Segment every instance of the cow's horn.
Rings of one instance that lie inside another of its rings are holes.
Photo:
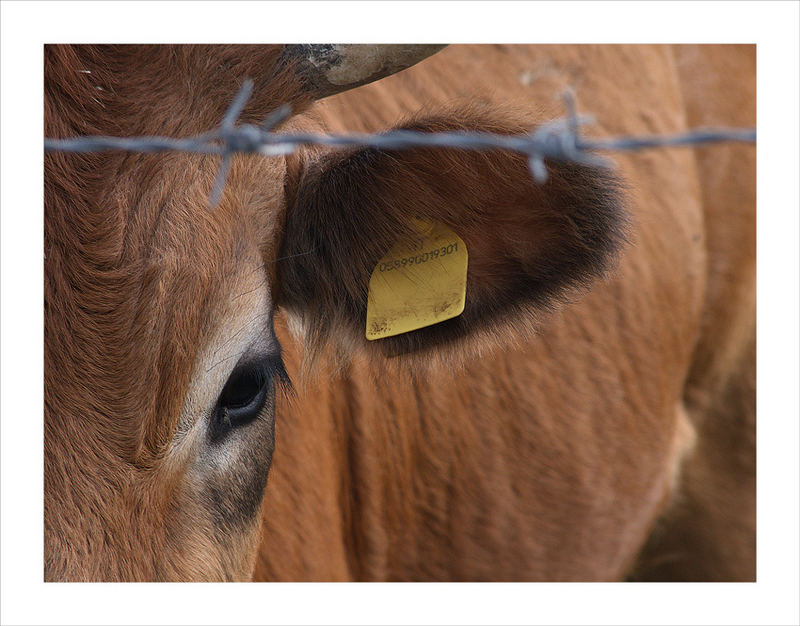
[[[444,45],[418,45],[396,44],[370,45],[366,44],[317,44],[313,45],[286,45],[284,54],[287,58],[298,62],[300,71],[315,99],[323,98],[372,82],[410,67],[442,49]]]

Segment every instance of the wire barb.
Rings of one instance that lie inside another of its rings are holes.
[[[254,88],[254,84],[252,79],[247,78],[243,83],[231,103],[222,120],[221,127],[226,130],[233,130],[235,123],[238,119],[251,96]]]
[[[219,204],[231,164],[232,155],[256,153],[267,156],[289,154],[304,146],[319,145],[333,148],[368,147],[384,150],[399,150],[421,147],[442,147],[466,150],[507,150],[526,155],[533,179],[540,184],[546,183],[548,176],[546,160],[571,162],[596,167],[610,167],[613,163],[596,152],[628,152],[646,149],[702,145],[721,142],[756,142],[755,128],[698,128],[670,135],[626,136],[596,139],[588,139],[581,136],[580,127],[595,122],[592,116],[578,114],[574,91],[570,88],[561,94],[567,117],[544,123],[527,135],[501,135],[481,132],[457,131],[430,133],[407,130],[398,130],[375,134],[351,133],[323,135],[310,133],[280,133],[273,130],[292,114],[290,104],[283,104],[266,116],[259,126],[237,123],[254,90],[253,80],[245,79],[225,113],[218,128],[196,136],[182,139],[152,136],[126,138],[99,136],[87,136],[64,139],[44,138],[44,152],[61,152],[84,153],[117,150],[146,153],[174,151],[223,156],[208,201],[212,208]]]

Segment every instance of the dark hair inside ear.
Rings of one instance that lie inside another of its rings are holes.
[[[549,179],[540,186],[533,181],[525,157],[504,151],[475,152],[429,148],[389,152],[367,149],[329,154],[310,164],[302,175],[288,207],[278,270],[278,304],[301,318],[312,351],[333,337],[368,344],[364,336],[369,278],[377,262],[398,241],[415,235],[414,219],[435,220],[450,228],[465,242],[469,256],[465,310],[460,316],[419,330],[370,342],[386,354],[404,354],[458,341],[476,332],[490,331],[499,324],[546,310],[575,288],[585,287],[609,269],[623,240],[627,222],[620,181],[607,169],[564,163],[548,163]],[[512,133],[522,130],[512,123],[463,113],[420,121],[408,127],[430,132],[457,128]]]

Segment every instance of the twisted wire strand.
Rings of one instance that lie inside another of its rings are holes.
[[[472,131],[451,131],[430,133],[408,130],[397,130],[374,134],[358,133],[325,134],[272,132],[274,128],[291,115],[291,107],[285,104],[269,114],[260,125],[235,123],[253,92],[253,81],[249,79],[243,83],[216,129],[189,138],[176,138],[156,136],[127,137],[87,136],[64,139],[44,138],[45,152],[62,152],[85,153],[119,150],[132,152],[153,153],[172,151],[223,156],[209,200],[211,207],[216,206],[220,200],[233,154],[256,154],[275,156],[291,153],[303,146],[320,145],[333,148],[368,147],[384,150],[399,150],[423,147],[443,147],[467,150],[506,150],[526,155],[533,178],[539,184],[547,181],[546,159],[610,168],[611,162],[596,152],[628,152],[646,149],[703,145],[722,142],[756,142],[755,128],[695,128],[685,132],[665,135],[623,136],[595,139],[581,137],[580,127],[593,121],[593,116],[577,114],[573,92],[569,90],[563,94],[567,116],[541,124],[532,133],[521,135],[504,135]]]

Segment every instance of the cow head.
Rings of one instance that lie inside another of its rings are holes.
[[[365,351],[378,360],[394,354],[414,365],[473,346],[502,342],[513,329],[526,328],[565,294],[604,273],[620,241],[623,218],[616,181],[605,171],[580,166],[551,164],[548,183],[533,184],[524,158],[509,153],[419,149],[391,153],[361,148],[342,152],[310,151],[284,157],[234,157],[220,205],[210,209],[208,199],[218,165],[216,157],[181,154],[47,154],[45,168],[45,579],[246,579],[251,575],[259,536],[259,512],[273,450],[276,394],[288,384],[272,322],[276,311],[284,311],[312,358],[332,343],[342,352]],[[48,47],[45,54],[46,136],[157,134],[179,136],[201,132],[216,125],[245,77],[255,78],[255,90],[241,120],[254,123],[285,101],[301,114],[318,98],[379,78],[420,59],[403,46],[381,56],[375,47],[185,46]],[[372,343],[363,338],[368,281],[376,262],[396,241],[413,236],[415,219],[437,220],[457,233],[469,249],[466,307],[459,318]],[[403,126],[424,131],[463,129],[507,133],[527,131],[532,122],[526,113],[475,103],[413,118]],[[302,124],[302,114],[285,122],[286,129]]]

